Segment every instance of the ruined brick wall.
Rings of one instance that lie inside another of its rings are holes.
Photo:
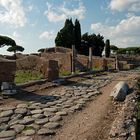
[[[16,67],[16,62],[14,61],[12,61],[4,59],[0,59],[0,82],[14,82]]]
[[[17,68],[17,70],[36,70],[40,71],[42,63],[47,60],[54,60],[58,61],[59,69],[61,71],[67,71],[71,72],[71,67],[72,63],[71,56],[71,49],[68,49],[59,47],[55,47],[48,50],[50,52],[45,52],[40,54],[40,56],[30,55],[23,58],[19,59],[16,60]],[[102,69],[103,69],[109,64],[111,68],[115,68],[115,59],[111,59],[111,58],[106,59],[101,57],[97,57],[93,56],[93,68]],[[77,54],[76,61],[76,70],[84,71],[88,69],[89,65],[89,57],[87,56]]]
[[[70,71],[71,71],[71,53],[63,53],[58,52],[54,53],[42,53],[41,56],[42,57],[46,59],[47,60],[54,60],[58,61],[59,69],[61,71],[65,71],[63,70]]]
[[[106,58],[94,56],[92,58],[92,67],[95,68],[99,69],[103,69],[109,65],[110,69],[115,69],[115,59],[113,58]],[[88,68],[89,64],[89,57],[87,56],[81,55],[77,55],[77,59],[79,66],[81,63],[81,68],[83,66]]]
[[[115,69],[115,64],[116,66],[115,62],[116,64],[115,60],[116,62],[115,58],[105,58],[107,62],[107,65],[109,69]]]
[[[31,56],[22,57],[24,58],[18,59],[16,60],[16,64],[17,70],[38,70],[38,68],[41,64],[41,60],[39,56],[29,55]]]

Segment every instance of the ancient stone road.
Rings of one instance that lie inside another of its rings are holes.
[[[7,140],[14,140],[12,139],[21,140],[26,140],[26,139],[30,140],[35,134],[38,135],[55,135],[56,132],[59,127],[63,127],[63,123],[62,122],[64,117],[68,115],[83,109],[86,106],[87,102],[94,100],[97,96],[101,94],[98,89],[104,86],[105,86],[118,76],[119,75],[121,75],[117,73],[116,74],[112,74],[109,76],[102,76],[98,78],[92,78],[73,85],[67,86],[64,87],[56,90],[55,89],[48,95],[50,96],[44,96],[40,98],[40,102],[31,102],[24,104],[19,104],[15,107],[1,107],[0,110],[0,139]]]

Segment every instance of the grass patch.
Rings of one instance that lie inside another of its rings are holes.
[[[102,69],[100,68],[95,66],[95,67],[92,68],[93,71],[100,71]]]
[[[70,71],[62,70],[64,71],[60,71],[59,75],[60,77],[67,76],[71,75],[71,72]]]
[[[109,64],[107,65],[108,69],[113,69],[113,65],[111,64]]]
[[[28,71],[18,70],[17,72],[16,70],[15,83],[23,83],[28,82],[34,80],[39,80],[43,78],[43,75],[40,73],[36,71],[32,71],[26,70]]]

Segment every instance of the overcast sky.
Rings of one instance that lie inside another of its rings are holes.
[[[50,47],[54,47],[54,40],[58,31],[63,27],[66,18],[72,18],[74,22],[75,18],[80,20],[82,31],[82,33],[88,32],[90,33],[94,33],[98,34],[99,33],[105,37],[105,39],[110,39],[111,43],[119,47],[140,46],[140,0],[0,0],[0,35],[6,35],[13,38],[17,43],[25,48],[25,53],[32,53],[37,52],[38,49],[43,48]],[[0,49],[0,54],[6,54],[6,47]]]

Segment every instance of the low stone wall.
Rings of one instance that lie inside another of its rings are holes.
[[[14,61],[9,60],[5,59],[2,59],[1,57],[0,62],[0,83],[3,82],[14,82],[16,67],[16,62]]]

